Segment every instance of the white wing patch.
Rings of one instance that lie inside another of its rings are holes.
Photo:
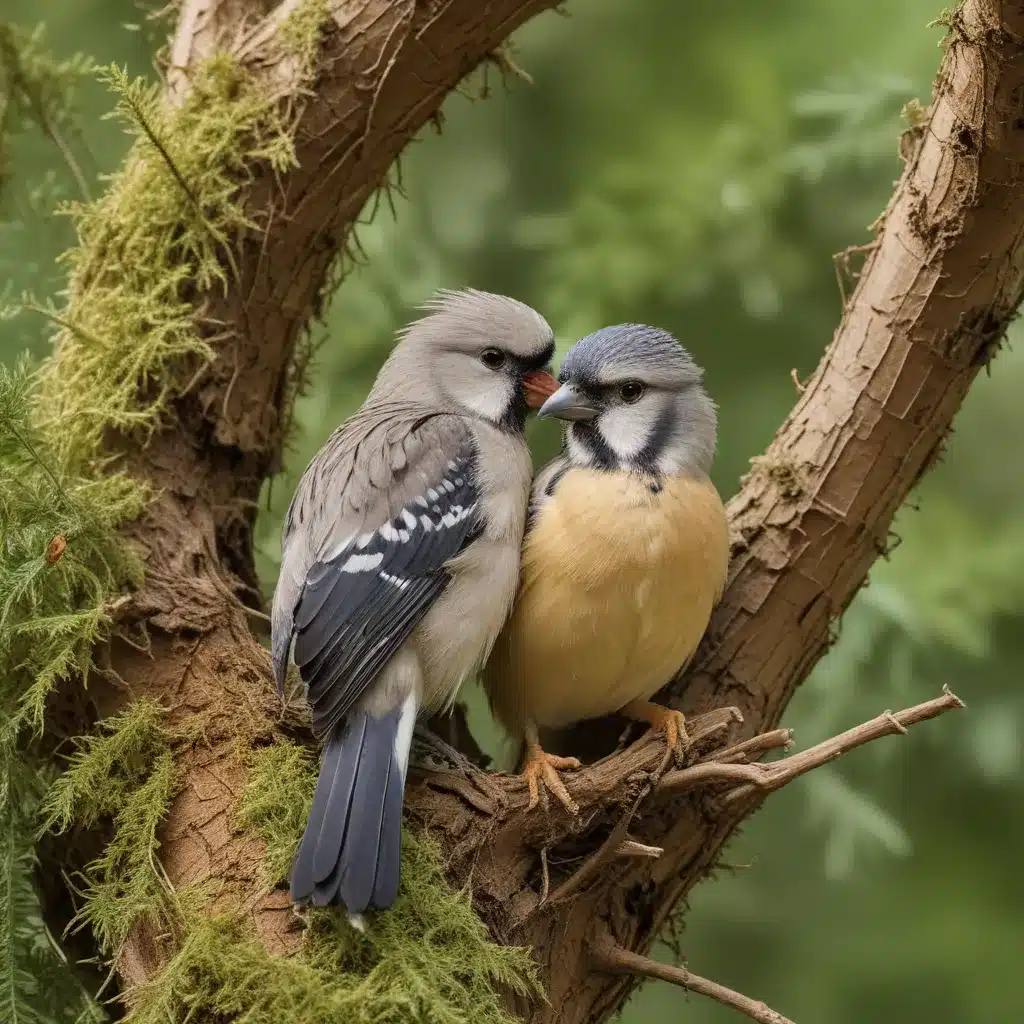
[[[351,555],[341,567],[341,572],[353,573],[367,571],[377,568],[382,563],[384,556],[382,552],[378,552],[371,554],[361,554]]]

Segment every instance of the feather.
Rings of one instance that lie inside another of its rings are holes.
[[[409,696],[401,707],[378,717],[365,711],[352,715],[341,729],[333,731],[325,745],[316,794],[292,873],[291,890],[293,901],[321,906],[343,903],[351,914],[361,914],[368,909],[389,907],[397,895],[400,867],[401,819],[405,776],[410,748],[406,739],[416,715],[416,700]]]
[[[526,536],[519,593],[513,612],[501,633],[482,676],[494,713],[513,735],[520,735],[525,718],[542,727],[555,728],[613,713],[633,699],[648,699],[680,669],[696,649],[726,578],[729,550],[728,528],[721,500],[710,481],[683,477],[667,478],[661,490],[653,491],[642,476],[575,467],[563,474],[553,493],[539,507],[531,532]]]
[[[398,650],[451,578],[443,567],[476,536],[478,498],[472,441],[464,429],[453,438],[459,446],[437,467],[437,449],[431,449],[433,475],[421,473],[417,493],[409,493],[398,511],[372,529],[351,530],[352,539],[329,558],[317,561],[307,570],[306,581],[293,612],[294,659],[307,686],[317,735],[326,735],[349,710],[390,657]],[[404,473],[415,470],[413,464],[406,461]]]

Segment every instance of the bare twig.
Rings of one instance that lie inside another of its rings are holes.
[[[595,853],[588,857],[584,864],[557,889],[550,902],[556,903],[577,894],[592,880],[597,877],[602,867],[616,857],[621,846],[628,839],[628,829],[640,806],[662,777],[673,756],[672,748],[666,748],[662,761],[651,778],[647,780],[629,807],[619,818],[611,832]]]
[[[567,899],[582,891],[587,884],[597,877],[604,865],[615,859],[628,834],[628,829],[642,801],[649,791],[649,787],[645,787],[625,813],[623,813],[608,836],[598,849],[584,861],[583,865],[561,885],[556,889],[549,902],[557,903]]]
[[[665,964],[617,946],[606,931],[592,946],[591,952],[594,965],[603,971],[638,975],[665,981],[714,1000],[745,1015],[760,1024],[794,1024],[791,1020],[783,1016],[763,1003],[696,974],[683,967]]]
[[[760,768],[764,777],[758,785],[741,785],[726,795],[725,800],[729,803],[751,797],[758,789],[762,792],[777,789],[813,769],[830,762],[856,748],[885,736],[905,734],[908,726],[933,718],[947,711],[964,708],[965,704],[945,685],[942,696],[896,713],[887,711],[875,718],[801,752]]]
[[[644,857],[656,859],[662,855],[664,851],[663,848],[649,845],[638,842],[632,839],[627,838],[621,842],[616,852],[616,856],[621,857]]]
[[[763,789],[767,784],[766,775],[767,767],[754,764],[732,764],[709,761],[700,763],[688,768],[669,773],[660,780],[657,788],[659,793],[664,792],[680,793],[714,782],[725,782],[748,783]]]
[[[725,796],[726,802],[744,799],[759,791],[763,793],[780,788],[806,772],[827,763],[864,744],[887,735],[906,734],[906,727],[965,705],[945,686],[942,696],[897,713],[886,711],[876,718],[799,753],[766,765],[730,762],[770,749],[788,745],[790,741],[790,730],[780,729],[757,736],[712,755],[710,759],[685,769],[668,773],[657,784],[658,793],[680,793],[714,783],[733,782],[738,785]]]
[[[782,728],[759,734],[749,739],[715,752],[709,759],[720,763],[739,762],[751,760],[751,755],[759,755],[769,750],[781,748],[788,749],[792,744],[792,729]]]

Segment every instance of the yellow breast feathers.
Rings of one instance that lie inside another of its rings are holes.
[[[574,467],[566,473],[541,509],[525,544],[517,603],[496,644],[483,676],[495,715],[512,734],[519,735],[526,719],[552,729],[614,712],[633,699],[648,699],[688,661],[698,644],[725,583],[729,553],[728,530],[722,501],[710,481],[679,477],[658,484],[643,477]]]

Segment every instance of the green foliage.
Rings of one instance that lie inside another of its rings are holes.
[[[67,132],[76,133],[74,114],[75,92],[90,71],[89,63],[80,56],[58,61],[43,47],[44,30],[41,25],[28,32],[6,22],[0,22],[0,120],[6,129],[0,132],[0,192],[11,174],[10,133],[27,125],[37,128],[56,146],[74,178],[83,198],[89,199],[89,186],[66,137]]]
[[[113,530],[119,522],[142,511],[144,498],[137,484],[117,472],[95,477],[81,474],[64,459],[60,440],[32,423],[29,410],[38,384],[23,365],[13,371],[0,366],[0,521],[4,524],[0,553],[0,700],[5,718],[0,729],[0,750],[6,763],[24,726],[41,731],[45,701],[57,681],[73,671],[86,675],[92,646],[108,623],[111,599],[121,587],[138,579],[139,563],[121,544]],[[66,544],[55,559],[54,539]]]
[[[72,269],[69,303],[65,312],[38,306],[59,328],[54,342],[58,353],[45,372],[44,422],[75,422],[74,443],[83,447],[78,456],[96,451],[104,430],[152,428],[170,396],[188,382],[181,375],[214,356],[212,347],[199,334],[188,295],[195,285],[205,290],[226,285],[232,268],[230,250],[240,234],[257,227],[246,218],[242,202],[243,188],[258,161],[280,171],[294,160],[291,140],[277,116],[273,98],[251,86],[244,72],[232,61],[221,55],[210,59],[196,72],[187,100],[174,111],[159,102],[158,89],[112,66],[103,74],[118,97],[115,113],[136,140],[131,154],[98,203],[71,206],[80,242],[66,257]]]
[[[17,1020],[64,1020],[67,1008],[83,999],[76,983],[71,983],[59,949],[46,930],[32,885],[35,794],[40,785],[37,765],[24,751],[24,735],[41,733],[46,701],[58,682],[72,672],[87,677],[92,645],[108,626],[112,600],[121,587],[138,579],[139,565],[113,534],[117,521],[140,512],[144,499],[137,485],[117,473],[95,478],[81,473],[64,460],[51,435],[37,428],[29,415],[38,384],[23,365],[12,369],[0,365],[0,809],[3,831],[0,853],[0,967],[5,986],[0,998]],[[68,1005],[58,1013],[52,1009],[58,994]],[[55,540],[66,545],[54,561]]]
[[[433,287],[469,284],[508,292],[535,304],[554,324],[562,353],[577,334],[609,322],[641,318],[676,331],[704,366],[721,414],[716,481],[726,495],[793,404],[792,367],[804,378],[830,337],[841,310],[831,254],[869,237],[868,226],[884,207],[897,173],[901,107],[916,124],[937,64],[940,32],[923,29],[941,5],[929,0],[824,5],[808,0],[680,5],[677,0],[587,0],[570,20],[543,16],[519,36],[519,56],[537,84],[495,90],[487,103],[448,102],[442,137],[430,133],[403,156],[398,217],[384,208],[358,235],[368,261],[350,273],[328,321],[308,395],[297,403],[294,445],[257,526],[265,593],[273,584],[281,518],[299,473],[329,431],[362,400],[398,326]],[[840,1024],[953,1020],[1000,1024],[1018,1014],[1019,880],[1024,712],[1020,539],[1024,481],[1012,459],[1024,442],[1019,396],[1024,383],[1024,348],[1018,338],[968,400],[947,459],[897,526],[904,540],[845,615],[836,646],[786,714],[801,747],[884,709],[933,696],[946,681],[968,701],[969,710],[874,745],[772,797],[727,855],[733,863],[755,863],[696,890],[683,943],[693,969],[767,1000],[794,1019]],[[68,245],[69,220],[49,217],[53,198],[80,193],[54,143],[20,131],[11,149],[14,172],[0,229],[0,271],[14,296],[30,289],[40,306],[59,311],[53,256]],[[83,48],[109,62],[145,67],[143,35],[117,30],[125,11],[113,0],[8,0],[12,18],[46,17],[60,54]],[[633,998],[622,1020],[729,1024],[730,1012],[654,983]],[[298,815],[272,784],[250,808],[246,826],[282,842],[267,874],[281,877]],[[101,170],[114,169],[129,138],[100,117],[108,98],[84,82],[76,98]],[[34,318],[0,322],[0,362],[27,344],[43,351]],[[539,459],[555,449],[558,432],[544,423],[530,429]],[[496,740],[485,704],[472,709],[484,740]],[[242,925],[226,923],[219,935],[246,936]],[[264,965],[245,977],[270,980]]]
[[[444,878],[438,849],[428,837],[403,833],[402,880],[398,901],[388,912],[373,916],[366,934],[358,933],[337,910],[312,911],[300,955],[287,961],[269,955],[260,941],[238,920],[200,915],[188,920],[180,950],[152,985],[143,990],[129,1018],[131,1024],[182,1022],[201,1015],[243,1020],[250,1024],[273,1024],[285,1020],[322,1024],[342,1019],[364,1024],[513,1024],[501,1004],[500,990],[540,996],[529,951],[493,944],[466,894],[453,891]],[[267,845],[265,873],[270,885],[283,879],[301,836],[316,780],[315,763],[305,748],[283,741],[252,753],[239,823],[255,832]]]
[[[164,710],[152,700],[140,699],[101,724],[101,734],[83,737],[64,774],[53,784],[43,805],[44,826],[64,833],[73,821],[90,828],[108,819],[113,822],[113,835],[102,854],[86,867],[82,907],[74,923],[90,926],[104,953],[112,955],[143,916],[157,922],[168,911],[166,894],[156,866],[157,829],[177,788],[177,776],[167,734],[163,726]]]
[[[248,781],[239,806],[238,825],[254,832],[265,843],[264,866],[264,882],[269,890],[287,879],[291,863],[311,805],[316,783],[316,764],[312,753],[308,748],[286,741],[252,750],[248,759]]]
[[[539,995],[529,951],[495,945],[472,908],[468,894],[453,891],[443,875],[438,849],[428,837],[403,831],[401,894],[393,908],[372,918],[366,934],[359,934],[336,910],[312,912],[301,956],[274,985],[237,984],[241,974],[280,970],[280,961],[269,960],[258,943],[245,939],[231,921],[205,922],[195,943],[186,945],[158,987],[173,986],[174,991],[156,995],[135,1024],[175,1019],[174,1005],[203,1006],[225,1015],[238,1014],[254,1024],[290,1019],[310,1024],[342,1018],[362,1022],[412,1022],[434,1024],[512,1024],[495,989]],[[246,789],[240,807],[240,824],[255,831],[266,845],[265,876],[271,886],[285,879],[303,831],[316,782],[316,764],[307,748],[284,741],[251,752]],[[224,948],[223,932],[235,936],[229,959],[218,959],[218,950]]]
[[[102,1021],[105,1016],[72,973],[63,952],[46,927],[33,875],[37,865],[32,841],[36,809],[40,799],[43,777],[35,765],[22,764],[18,770],[8,774],[6,796],[0,803],[0,1020],[10,1024],[84,1024]]]

